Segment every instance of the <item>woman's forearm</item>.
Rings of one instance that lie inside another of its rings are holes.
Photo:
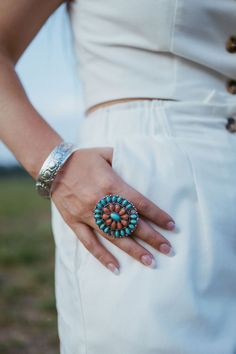
[[[0,50],[0,138],[8,147],[12,151],[16,158],[33,178],[36,178],[41,166],[49,153],[62,139],[45,121],[35,109],[30,102],[15,71],[14,64],[4,52]]]

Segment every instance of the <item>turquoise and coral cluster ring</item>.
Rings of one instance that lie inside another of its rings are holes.
[[[95,222],[103,232],[107,234],[116,238],[119,237],[126,237],[131,235],[135,230],[138,224],[139,215],[135,206],[128,199],[124,198],[119,195],[114,195],[110,194],[104,196],[96,205],[93,212],[94,216]]]

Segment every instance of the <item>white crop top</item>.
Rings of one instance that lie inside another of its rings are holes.
[[[236,103],[236,0],[113,0],[75,0],[71,7],[71,21],[75,44],[79,74],[84,92],[85,109],[98,103],[119,98],[132,97],[145,97],[168,98],[180,100],[206,100],[213,95],[217,101],[224,104]]]

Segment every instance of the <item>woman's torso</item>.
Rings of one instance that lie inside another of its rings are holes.
[[[71,19],[79,68],[79,72],[84,91],[85,109],[102,102],[127,97],[155,97],[182,100],[205,101],[214,97],[218,103],[228,104],[236,102],[236,46],[234,41],[236,36],[236,0],[217,1],[193,0],[119,0],[75,0],[71,9]]]

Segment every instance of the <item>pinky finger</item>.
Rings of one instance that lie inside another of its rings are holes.
[[[74,231],[79,239],[90,253],[101,263],[107,268],[115,274],[118,275],[120,271],[119,270],[119,264],[116,259],[101,243],[91,227],[89,225],[82,223],[77,223],[73,228]]]

